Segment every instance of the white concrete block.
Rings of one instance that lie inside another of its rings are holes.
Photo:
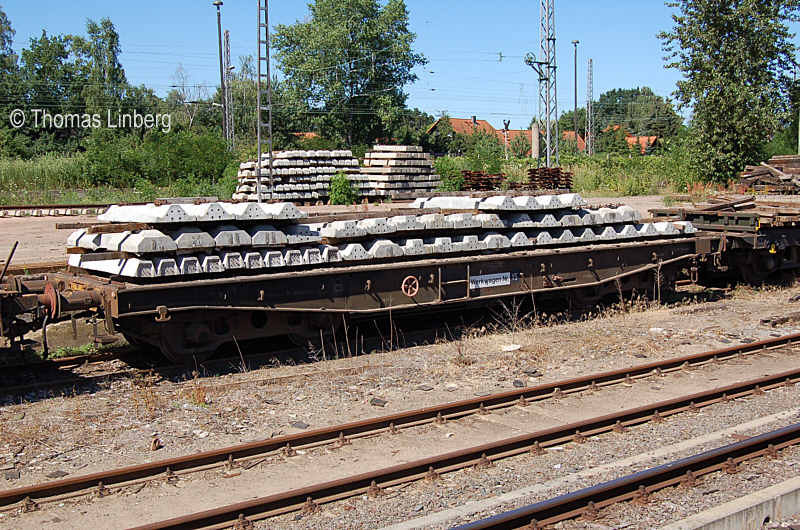
[[[241,253],[237,252],[225,252],[220,254],[223,266],[225,270],[236,270],[245,268],[245,264]]]
[[[208,255],[201,258],[201,264],[202,268],[205,273],[222,273],[225,269],[222,262],[221,257],[214,255]]]
[[[635,227],[631,225],[625,225],[616,229],[617,234],[619,239],[628,239],[638,237],[638,233]]]
[[[534,240],[536,245],[549,245],[554,243],[553,239],[549,232],[545,231],[539,231],[541,232],[533,233],[529,234],[529,237],[533,242]]]
[[[539,209],[538,204],[534,196],[519,196],[511,198],[516,205],[519,210],[531,211],[534,210]]]
[[[655,227],[652,223],[643,223],[645,224],[636,225],[636,229],[639,237],[648,237],[657,236],[658,232]]]
[[[303,264],[308,265],[318,264],[323,262],[320,250],[316,248],[311,249],[304,249],[302,257]]]
[[[340,239],[362,237],[367,235],[366,230],[358,226],[357,221],[351,220],[345,220],[343,221],[337,221],[325,224],[325,225],[320,232],[323,237]]]
[[[301,250],[290,249],[283,252],[283,258],[286,266],[296,266],[303,265],[303,258]]]
[[[607,241],[615,240],[620,239],[616,231],[613,227],[607,226],[609,227],[599,227],[600,232],[597,235],[597,239]]]
[[[570,230],[557,230],[552,233],[552,237],[554,242],[561,244],[567,244],[575,242],[575,238]]]
[[[82,255],[80,254],[69,254],[68,257],[67,262],[68,266],[73,267],[81,267]]]
[[[294,204],[286,202],[280,203],[261,203],[262,208],[269,219],[277,219],[284,220],[299,219],[307,217],[307,214],[297,209]]]
[[[577,193],[570,193],[568,194],[562,194],[558,195],[559,202],[561,203],[562,207],[569,208],[580,208],[586,206],[587,202]]]
[[[209,234],[215,239],[215,248],[226,248],[244,246],[250,246],[252,242],[250,235],[245,231],[229,224],[210,230]]]
[[[66,243],[68,247],[75,247],[80,246],[80,240],[87,236],[86,229],[80,229],[73,232],[68,236]]]
[[[624,222],[637,222],[641,220],[641,215],[638,211],[631,207],[626,205],[617,208],[618,213],[621,217]]]
[[[396,232],[396,227],[392,224],[390,224],[386,218],[368,218],[358,221],[358,227],[370,235],[381,235]]]
[[[144,230],[137,233],[129,233],[119,238],[119,251],[137,254],[172,252],[177,250],[177,246],[174,240],[170,237],[157,230]],[[109,234],[109,236],[119,236],[122,234]]]
[[[664,221],[666,222],[661,222],[653,223],[654,227],[659,235],[675,235],[679,233],[675,226],[673,222],[668,222]]]
[[[233,219],[240,220],[265,220],[271,218],[260,204],[253,202],[247,202],[245,203],[220,203],[220,205]]]
[[[404,256],[403,248],[392,241],[388,240],[378,240],[372,243],[368,251],[369,255],[373,258],[378,259],[400,257]]]
[[[574,233],[576,239],[582,242],[593,242],[597,240],[597,237],[594,231],[590,228],[586,228],[582,230],[578,229],[573,230],[573,235]]]
[[[286,264],[284,258],[283,253],[279,251],[263,251],[261,254],[264,262],[264,266],[269,268],[273,268],[284,267]]]
[[[401,242],[402,248],[405,256],[410,256],[422,255],[426,254],[426,249],[424,243],[422,239],[408,239]]]
[[[484,235],[482,241],[486,246],[487,249],[496,249],[511,248],[511,242],[508,237],[504,235],[493,233]]]
[[[622,223],[623,219],[621,213],[618,209],[604,208],[599,209],[592,212],[599,218],[601,224],[613,224]]]
[[[520,247],[531,246],[532,244],[527,235],[523,232],[517,232],[512,236],[510,240],[513,247]]]
[[[513,211],[519,209],[517,205],[512,198],[505,196],[493,196],[481,200],[477,208],[481,210],[498,211]]]
[[[274,227],[270,225],[259,225],[249,229],[249,234],[251,237],[251,244],[253,248],[276,247],[280,247],[285,246],[288,242],[286,234],[282,231],[278,230]]]
[[[539,210],[550,210],[562,208],[562,205],[560,201],[557,196],[549,195],[543,195],[537,196],[535,198]]]
[[[361,244],[355,243],[351,243],[346,245],[343,249],[340,249],[340,255],[343,260],[348,261],[359,261],[366,260],[370,258],[370,256]]]
[[[264,264],[262,255],[258,252],[247,252],[243,254],[243,259],[245,268],[250,269],[264,269]]]
[[[466,235],[461,238],[461,243],[463,251],[477,251],[486,249],[486,244],[480,240],[479,236],[475,235]]]
[[[388,219],[387,222],[395,228],[395,231],[400,232],[422,230],[426,227],[423,223],[419,222],[416,216],[406,215],[408,216],[395,216]]]
[[[137,258],[122,260],[121,265],[119,268],[119,275],[127,277],[146,278],[152,278],[156,276],[156,270],[153,262],[149,260],[141,260]],[[120,261],[115,261],[115,263],[120,264]],[[95,262],[99,264],[103,262]]]
[[[461,197],[456,196],[452,197],[432,197],[425,202],[425,208],[456,209],[474,210],[478,208],[478,204],[480,203],[480,199],[469,197]]]
[[[532,222],[534,227],[539,228],[549,228],[556,227],[560,226],[560,224],[553,214],[545,213],[541,213],[537,214],[534,214],[530,216]]]
[[[479,214],[474,216],[475,219],[481,223],[481,227],[485,229],[501,229],[506,227],[504,223],[497,214],[483,214]]]
[[[438,253],[450,253],[454,251],[452,243],[452,239],[449,237],[438,237],[433,239],[432,245],[435,252]]]
[[[428,198],[416,198],[410,205],[409,207],[412,208],[422,209],[426,208],[425,204],[426,204],[428,200],[431,200]]]
[[[155,267],[156,274],[158,277],[177,276],[181,274],[177,264],[176,260],[171,258],[157,258],[152,261]]]
[[[452,229],[454,224],[441,214],[427,214],[425,215],[418,216],[417,220],[424,225],[426,230],[435,230]]]
[[[587,226],[593,226],[602,223],[602,219],[594,213],[588,210],[580,210],[576,213],[581,217],[582,225]]]
[[[446,216],[446,221],[452,224],[454,229],[481,228],[481,222],[473,217],[472,213],[459,213],[457,214],[453,214]]]
[[[218,203],[204,203],[200,204],[186,204],[182,205],[185,212],[196,221],[203,222],[232,220],[236,218],[229,213]]]
[[[557,219],[558,225],[566,227],[574,227],[583,225],[583,220],[580,215],[572,214],[561,214]]]
[[[326,263],[334,263],[342,261],[339,251],[339,247],[325,245],[327,246],[320,246],[321,256],[322,261]]]
[[[130,222],[153,223],[173,223],[190,222],[195,221],[195,218],[187,214],[181,205],[165,205],[157,206],[152,203],[144,205],[113,205],[104,213],[97,217],[99,221],[126,223]]]
[[[183,250],[190,250],[195,249],[199,250],[212,249],[216,246],[214,239],[211,235],[197,227],[187,226],[168,233],[175,243],[178,249]]]
[[[193,256],[184,256],[177,259],[178,268],[181,275],[188,275],[199,274],[203,272],[200,262],[198,258]]]

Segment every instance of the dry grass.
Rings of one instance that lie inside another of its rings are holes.
[[[164,402],[161,396],[156,392],[155,385],[152,380],[142,375],[137,374],[133,380],[133,386],[131,394],[132,401],[135,405],[135,408],[139,415],[152,419],[158,416],[163,412],[164,406]]]

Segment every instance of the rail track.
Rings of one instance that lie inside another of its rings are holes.
[[[760,457],[776,458],[780,450],[800,443],[800,424],[794,424],[783,428],[715,449],[616,479],[458,527],[456,530],[512,529],[523,528],[537,530],[559,522],[580,517],[595,519],[599,510],[611,505],[632,500],[646,503],[647,496],[659,490],[675,486],[693,487],[701,476],[721,471],[732,474],[737,472],[739,464]]]
[[[628,427],[652,421],[659,422],[670,416],[681,413],[695,411],[714,404],[800,382],[800,368],[748,381],[598,417],[422,459],[373,471],[233,504],[136,527],[136,530],[192,528],[221,528],[296,511],[314,512],[321,504],[332,502],[359,495],[378,496],[387,488],[421,480],[436,480],[442,474],[476,466],[492,466],[494,461],[523,454],[541,454],[546,448],[571,442],[582,443],[589,437],[610,432],[623,432]]]
[[[576,393],[705,365],[792,346],[800,342],[800,333],[778,338],[665,360],[517,390],[369,419],[180,457],[34,485],[0,492],[0,507],[13,508],[18,503],[32,507],[37,502],[58,500],[95,491],[105,492],[112,488],[126,487],[141,482],[223,466],[252,468],[273,453],[292,455],[298,449],[334,444],[347,444],[352,439],[435,422],[441,423],[469,415],[489,413],[493,410],[515,406],[524,406],[530,402]],[[623,430],[628,426],[653,420],[657,421],[666,416],[787,384],[800,380],[800,369],[746,382],[535,433],[461,452],[427,460],[414,466],[400,466],[382,474],[371,474],[373,480],[382,487],[429,475],[430,468],[434,467],[434,474],[482,462],[561,444],[606,432]],[[325,486],[302,498],[301,505],[309,495],[317,502],[324,502],[330,495]],[[360,481],[355,481],[350,494],[358,493]],[[265,512],[274,512],[273,503],[269,505]],[[339,493],[346,491],[336,482]]]

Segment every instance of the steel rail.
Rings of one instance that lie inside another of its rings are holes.
[[[509,529],[526,528],[534,530],[566,520],[581,516],[594,517],[599,509],[615,504],[637,499],[645,503],[647,496],[658,490],[678,485],[693,486],[699,477],[718,471],[736,472],[738,464],[762,456],[776,457],[779,450],[800,443],[800,424],[795,424],[741,441],[593,486],[457,527],[457,530]]]
[[[442,422],[477,413],[487,413],[494,409],[520,405],[525,406],[529,401],[546,399],[652,376],[710,363],[733,359],[748,353],[757,353],[793,344],[800,341],[800,333],[778,338],[640,365],[516,390],[368,419],[199,453],[18,488],[0,491],[0,507],[26,500],[44,499],[76,492],[154,478],[164,475],[171,476],[177,472],[195,470],[209,466],[230,465],[241,459],[259,457],[279,450],[291,455],[296,448],[348,442],[349,438],[361,437],[382,432],[394,433],[400,429],[432,422]],[[646,421],[657,409],[661,415],[690,408],[690,401],[695,400],[698,407],[703,403],[711,404],[741,392],[745,394],[781,384],[786,380],[800,378],[800,369],[695,395],[578,423],[565,427],[569,431],[566,435],[557,428],[551,434],[539,433],[533,435],[542,446],[564,443],[573,439],[579,430],[578,437],[603,432]]]
[[[134,530],[176,529],[226,527],[246,518],[255,520],[299,510],[313,511],[320,504],[364,494],[375,496],[381,494],[384,488],[428,478],[434,481],[440,474],[474,466],[490,466],[496,460],[527,453],[538,454],[547,447],[573,442],[581,443],[588,437],[610,432],[621,432],[627,427],[651,421],[662,421],[665,417],[703,407],[785,385],[792,385],[800,381],[800,368],[778,374],[627,410],[481,445],[310,486],[139,526]]]

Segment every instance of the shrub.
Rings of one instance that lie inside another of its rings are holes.
[[[349,180],[345,174],[340,172],[331,178],[330,185],[330,204],[337,205],[350,205],[355,203],[358,197],[357,193],[353,189]]]

